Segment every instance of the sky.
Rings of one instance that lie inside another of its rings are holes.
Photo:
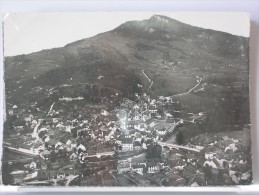
[[[127,21],[134,20],[142,20],[150,18],[154,14],[164,15],[177,20],[194,26],[221,31],[240,36],[249,37],[250,29],[250,22],[249,15],[245,13],[235,12],[230,13],[218,12],[185,12],[174,12],[170,13],[164,12],[126,12],[122,13],[116,12],[98,12],[76,13],[66,13],[7,13],[4,17],[4,56],[13,56],[23,54],[27,54],[45,49],[60,47],[72,42],[89,37],[95,36],[97,34],[114,29],[121,24]]]

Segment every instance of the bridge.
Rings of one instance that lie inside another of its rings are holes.
[[[115,154],[115,151],[109,151],[111,152],[107,152],[97,153],[93,155],[85,155],[85,158],[90,157],[95,157],[100,158],[102,156],[111,156]]]
[[[175,128],[176,127],[181,124],[183,123],[183,119],[180,120],[172,125],[168,130],[167,128],[167,133],[171,133]]]
[[[162,136],[164,142],[165,141],[166,141],[170,135],[175,129],[177,126],[183,123],[183,119],[179,120],[179,121],[175,123],[175,122],[167,129],[165,134]]]
[[[172,148],[183,149],[195,152],[200,152],[200,150],[198,150],[198,149],[185,146],[175,144],[171,144],[163,142],[158,142],[156,143],[163,147],[165,146],[171,149],[172,149]]]

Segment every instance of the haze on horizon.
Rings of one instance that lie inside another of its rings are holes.
[[[127,21],[136,20],[142,20],[147,19],[156,14],[163,15],[177,20],[184,23],[204,28],[225,32],[236,35],[245,37],[249,37],[250,30],[249,26],[250,24],[249,15],[245,13],[231,12],[207,12],[174,12],[170,13],[166,12],[126,12],[122,13],[118,12],[88,12],[86,13],[16,13],[6,14],[4,17],[4,56],[12,56],[30,53],[53,48],[62,47],[69,43],[82,39],[94,36],[100,33],[108,31],[113,29]]]

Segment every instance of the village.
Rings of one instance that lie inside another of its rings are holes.
[[[190,117],[179,113],[183,105],[171,97],[160,96],[156,98],[152,98],[145,93],[141,94],[136,93],[133,101],[125,97],[114,110],[106,110],[101,107],[93,107],[81,108],[75,105],[73,113],[66,114],[53,102],[48,112],[35,115],[29,113],[15,105],[8,112],[9,117],[16,117],[16,122],[13,126],[13,131],[5,141],[4,146],[6,151],[22,154],[27,158],[12,159],[5,162],[11,176],[13,185],[77,186],[187,186],[202,186],[220,183],[227,185],[249,183],[251,179],[251,169],[248,165],[249,155],[249,148],[243,145],[241,139],[234,139],[227,136],[221,137],[206,134],[202,134],[190,139],[188,143],[179,143],[179,138],[178,128],[188,123],[202,122],[206,117],[206,112],[193,113]],[[81,98],[70,98],[68,102],[72,103],[83,100]],[[59,101],[67,100],[64,98]]]

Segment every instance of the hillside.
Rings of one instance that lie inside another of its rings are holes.
[[[115,96],[132,98],[136,92],[140,93],[145,92],[153,96],[173,96],[184,104],[185,111],[205,111],[210,113],[209,123],[215,124],[215,128],[224,129],[226,125],[239,123],[240,124],[250,123],[249,111],[248,70],[248,63],[249,39],[217,31],[195,27],[185,24],[164,16],[156,15],[149,19],[141,21],[130,21],[123,24],[111,31],[102,33],[90,38],[83,39],[69,44],[64,47],[45,50],[30,54],[5,58],[5,79],[7,110],[14,105],[19,105],[26,108],[28,103],[37,101],[39,109],[47,110],[52,103],[60,98],[69,96],[76,97],[83,96],[87,102],[104,103],[103,97],[110,99]],[[55,88],[56,92],[50,92]],[[221,122],[223,126],[217,126]]]

